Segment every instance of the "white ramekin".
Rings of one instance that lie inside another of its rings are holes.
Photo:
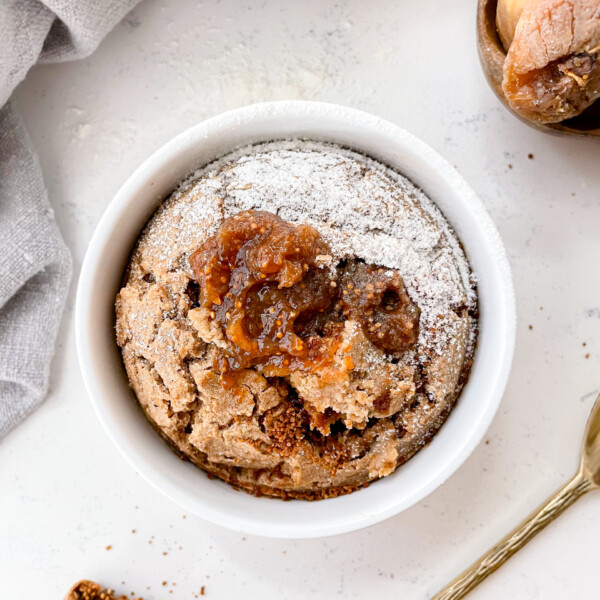
[[[456,170],[426,144],[392,123],[360,111],[331,104],[293,101],[257,104],[227,112],[188,129],[158,150],[130,176],[107,208],[94,233],[83,264],[77,295],[76,334],[81,369],[93,406],[108,435],[129,463],[152,485],[189,512],[228,528],[253,534],[284,538],[310,538],[345,533],[382,521],[410,507],[443,483],[463,462],[482,439],[500,403],[510,369],[515,340],[515,304],[509,266],[499,234],[483,206]],[[253,497],[205,475],[201,470],[177,457],[147,423],[130,390],[114,335],[114,302],[132,246],[151,213],[185,176],[223,154],[245,144],[295,136],[339,143],[381,160],[410,178],[434,200],[459,235],[478,281],[480,308],[480,334],[470,378],[453,412],[431,443],[389,477],[350,495],[316,502],[288,501]]]

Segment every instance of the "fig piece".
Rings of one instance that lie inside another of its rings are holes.
[[[505,50],[508,51],[514,37],[516,27],[524,8],[534,0],[498,0],[496,15],[496,24],[499,35]]]
[[[550,123],[559,122],[579,114],[600,96],[600,2],[596,0],[532,0],[523,8],[504,64],[502,88],[510,107],[524,117],[536,123]]]

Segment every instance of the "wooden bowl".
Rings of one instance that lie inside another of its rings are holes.
[[[509,105],[502,90],[503,66],[506,54],[496,28],[496,16],[497,0],[478,0],[477,17],[477,41],[479,55],[483,70],[488,82],[500,100],[515,116],[528,125],[543,132],[575,136],[600,137],[600,102],[596,102],[583,111],[580,115],[557,123],[541,124],[528,120],[513,110]]]

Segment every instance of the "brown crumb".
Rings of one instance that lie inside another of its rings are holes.
[[[511,169],[513,168],[513,165],[512,164],[508,164],[508,168]]]
[[[533,158],[534,160],[534,155],[531,153],[528,154],[528,159],[532,160]]]
[[[531,325],[528,326],[529,330],[533,330],[533,325],[529,324]]]
[[[298,450],[298,446],[304,438],[306,417],[302,414],[300,410],[291,404],[281,404],[264,414],[264,426],[267,434],[271,441],[274,450],[283,456],[291,456]]]
[[[136,532],[136,530],[134,529],[130,532],[133,534],[137,533]]]
[[[587,353],[585,356],[586,359],[589,359],[590,355],[590,353]]]
[[[205,594],[205,586],[201,586],[200,595],[204,596]]]
[[[584,347],[588,344],[586,342],[582,342],[582,346]]]
[[[163,581],[162,584],[164,586],[168,585],[167,584],[167,581]]]
[[[117,596],[113,590],[105,588],[94,582],[87,580],[82,580],[75,584],[69,591],[63,600],[127,600],[127,596],[123,595]],[[131,592],[131,597],[135,596],[135,592]],[[142,598],[137,598],[137,600],[142,600]]]
[[[106,548],[107,551],[110,551],[112,549],[112,545],[107,545]]]

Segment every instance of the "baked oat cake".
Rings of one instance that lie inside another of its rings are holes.
[[[391,473],[431,439],[449,414],[468,376],[477,337],[477,302],[475,282],[460,243],[437,207],[406,178],[371,158],[331,144],[292,140],[245,147],[216,161],[188,179],[159,208],[138,239],[116,301],[117,339],[132,387],[147,418],[180,456],[234,485],[252,493],[284,498],[319,499],[348,493]]]

